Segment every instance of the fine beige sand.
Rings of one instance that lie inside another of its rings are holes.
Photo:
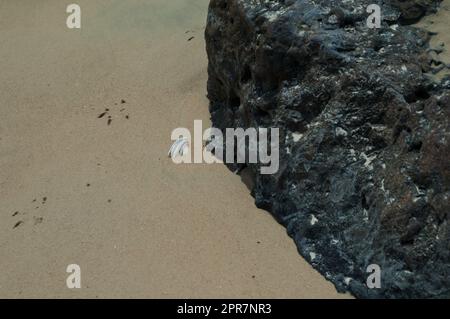
[[[418,26],[426,29],[437,34],[431,37],[430,43],[431,48],[442,48],[443,51],[437,55],[437,59],[450,66],[450,32],[449,28],[450,18],[450,0],[443,0],[440,9],[436,14],[430,15],[422,19],[418,24]],[[443,68],[440,72],[436,74],[435,78],[439,81],[447,75],[450,75],[450,68]]]
[[[203,36],[208,0],[76,0],[82,10],[82,30],[69,30],[66,26],[66,2],[57,0],[0,0],[0,109],[0,298],[50,297],[89,298],[145,297],[170,298],[251,297],[325,298],[344,297],[300,257],[293,242],[268,213],[257,209],[245,185],[222,165],[175,165],[167,158],[171,130],[177,127],[192,127],[195,118],[209,123],[208,104],[206,97],[207,64]],[[80,264],[82,288],[70,290],[66,286],[68,264]],[[108,115],[97,118],[108,108]]]

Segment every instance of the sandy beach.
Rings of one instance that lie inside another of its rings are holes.
[[[450,20],[450,0],[443,0],[441,4],[440,10],[435,14],[430,15],[423,18],[418,24],[419,27],[424,28],[434,33],[435,34],[431,37],[430,44],[431,48],[437,49],[440,53],[437,55],[437,59],[450,66],[450,35],[448,31],[448,24]],[[449,68],[444,68],[439,72],[437,73],[435,77],[438,82],[447,75],[450,75],[450,71]]]
[[[208,0],[127,0],[78,0],[82,13],[82,29],[72,31],[66,27],[66,3],[57,0],[21,1],[0,0],[1,111],[0,128],[0,298],[7,298],[222,298],[338,298],[349,297],[337,293],[334,287],[301,258],[285,230],[266,212],[257,209],[245,185],[222,165],[176,165],[167,157],[171,131],[178,126],[192,128],[195,118],[209,123],[208,102],[206,97],[207,63],[203,35]],[[81,266],[81,289],[68,289],[66,268],[70,263]]]

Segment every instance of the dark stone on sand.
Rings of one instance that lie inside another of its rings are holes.
[[[287,228],[288,234],[294,239],[301,254],[341,292],[349,291],[358,298],[450,298],[450,89],[450,78],[438,83],[431,79],[432,64],[428,50],[429,33],[407,24],[436,9],[438,1],[383,1],[381,6],[383,21],[380,29],[368,29],[366,7],[374,0],[227,0],[211,0],[206,35],[209,64],[208,94],[213,125],[218,128],[280,127],[280,169],[275,175],[260,175],[258,164],[226,164],[234,171],[243,171],[254,179],[250,184],[258,207],[265,209]],[[372,264],[381,266],[381,289],[369,289],[366,284],[367,267]]]

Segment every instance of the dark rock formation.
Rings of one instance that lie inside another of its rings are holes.
[[[411,297],[450,297],[450,132],[449,128],[450,102],[450,78],[436,84],[428,72],[433,68],[427,53],[429,34],[408,24],[435,8],[439,1],[423,0],[391,1],[359,0],[211,0],[206,33],[209,68],[208,94],[213,125],[219,128],[280,127],[280,169],[276,175],[261,175],[256,164],[241,165],[227,164],[232,169],[245,169],[253,178],[253,192],[257,206],[270,211],[277,220],[284,225],[297,244],[300,253],[341,291],[349,291],[358,297],[406,298]],[[366,24],[368,4],[379,2],[381,6],[383,22],[380,29],[369,29]],[[381,288],[369,289],[366,284],[370,263],[381,266]]]
[[[436,11],[436,4],[441,1],[431,0],[390,0],[392,1],[387,1],[400,11],[400,15],[399,20],[404,23],[408,23],[417,21],[426,14],[432,12]]]

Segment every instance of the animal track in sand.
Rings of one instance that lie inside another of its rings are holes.
[[[195,40],[195,36],[194,35],[190,36],[187,40],[187,42],[189,42],[193,40],[194,38]],[[195,34],[195,31],[193,30],[188,30],[184,33],[187,34],[191,33]]]
[[[114,118],[123,117],[127,120],[131,118],[125,107],[123,107],[118,110],[113,110],[118,108],[111,109],[109,108],[105,108],[105,110],[96,117],[100,119],[106,118],[108,120],[106,122],[109,127],[112,123]],[[126,100],[122,99],[121,98],[120,104],[122,105],[126,104]],[[114,103],[115,106],[118,106],[118,102]],[[122,115],[125,114],[124,116]]]
[[[22,210],[16,210],[15,212],[10,215],[16,219],[16,220],[12,228],[13,229],[19,228],[21,226],[27,223],[30,219],[26,210],[20,211]],[[33,225],[35,226],[43,222],[44,218],[45,217],[39,216],[32,216]],[[35,206],[39,199],[35,198],[31,201],[32,207],[28,208],[37,210],[41,207],[39,206]],[[48,198],[45,196],[41,198],[41,204],[44,205],[47,203]]]

